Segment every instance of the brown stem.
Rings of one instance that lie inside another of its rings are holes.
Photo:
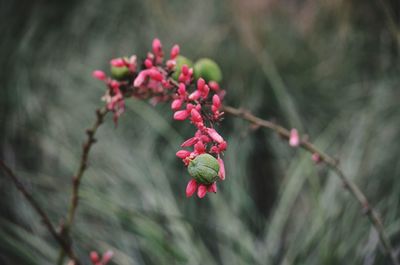
[[[79,201],[79,190],[81,181],[88,164],[88,159],[91,148],[96,141],[95,136],[97,130],[103,122],[104,118],[108,112],[108,108],[104,107],[96,110],[96,118],[95,122],[92,127],[86,130],[87,138],[82,147],[82,152],[79,166],[76,173],[73,177],[72,193],[71,195],[67,217],[65,224],[62,229],[60,233],[65,238],[69,238],[70,231],[72,226]],[[64,257],[64,249],[61,249],[58,260],[58,264],[62,264]]]
[[[3,162],[5,161],[0,160],[0,166],[6,174],[5,175],[9,177],[13,182],[16,187],[21,193],[29,203],[32,207],[40,216],[45,226],[52,236],[57,242],[66,254],[78,265],[80,263],[69,244],[57,233],[48,216],[37,201],[33,197],[26,189],[22,183],[12,170]]]
[[[379,236],[381,244],[390,257],[391,260],[394,265],[400,265],[389,239],[385,232],[382,222],[377,211],[373,208],[364,194],[356,184],[347,177],[338,165],[338,163],[335,159],[323,152],[317,149],[317,147],[307,140],[300,140],[300,147],[312,154],[318,154],[322,163],[323,161],[330,169],[334,171],[341,180],[344,185],[359,203],[363,211],[369,218],[370,222],[377,232]],[[222,106],[222,111],[233,116],[237,117],[259,126],[273,130],[279,135],[285,139],[290,139],[290,131],[282,126],[255,116],[249,112],[249,111],[228,106]]]

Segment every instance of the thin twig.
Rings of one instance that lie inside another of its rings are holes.
[[[108,108],[104,107],[96,110],[96,119],[92,127],[86,130],[87,138],[82,147],[82,152],[79,166],[76,173],[73,178],[72,192],[69,205],[67,217],[65,224],[62,229],[60,233],[63,237],[68,239],[78,205],[79,201],[79,190],[81,181],[85,171],[88,165],[88,159],[91,148],[96,141],[95,137],[94,137],[98,129],[103,122],[104,118],[108,112]],[[58,264],[62,264],[64,257],[64,251],[65,250],[61,249],[58,260]]]
[[[300,142],[300,147],[312,154],[318,154],[320,161],[325,163],[330,169],[332,169],[341,180],[344,185],[359,203],[363,211],[369,218],[370,222],[377,232],[379,236],[381,244],[390,257],[391,260],[394,265],[400,265],[389,239],[385,232],[382,222],[377,211],[373,208],[364,194],[356,184],[347,177],[338,165],[338,161],[320,150],[310,142],[307,140],[302,139]],[[249,111],[228,106],[222,106],[222,111],[233,116],[241,118],[256,125],[273,130],[280,136],[285,139],[290,139],[290,131],[287,129],[277,124],[260,118],[253,115]]]
[[[8,177],[11,179],[16,187],[21,193],[29,203],[32,207],[40,216],[45,226],[52,236],[57,242],[63,250],[75,263],[76,265],[80,264],[80,263],[69,244],[57,233],[48,216],[37,201],[33,197],[26,189],[23,184],[12,170],[6,165],[4,161],[0,160],[0,166]]]

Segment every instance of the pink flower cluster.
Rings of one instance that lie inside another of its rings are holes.
[[[213,81],[207,82],[202,78],[194,80],[194,70],[187,65],[183,65],[181,69],[176,69],[176,60],[180,52],[179,45],[173,45],[169,57],[164,64],[164,53],[161,42],[157,39],[153,39],[152,51],[148,53],[142,64],[138,64],[136,56],[112,59],[110,62],[111,66],[124,73],[123,78],[107,77],[103,71],[97,70],[92,73],[94,77],[106,83],[107,91],[103,98],[108,109],[114,113],[115,123],[125,109],[125,99],[131,97],[143,99],[149,99],[152,104],[171,101],[171,108],[174,112],[173,116],[174,120],[183,121],[188,120],[195,126],[196,131],[193,137],[185,141],[181,146],[186,149],[179,150],[176,154],[183,162],[185,166],[189,165],[190,161],[200,154],[209,153],[217,159],[219,164],[219,180],[225,180],[225,170],[222,156],[227,147],[227,143],[214,127],[222,120],[223,114],[220,110],[225,91],[219,88],[219,84]],[[217,192],[216,182],[209,185],[198,183],[193,179],[187,184],[186,195],[191,196],[197,191],[198,197],[203,198],[207,192]],[[177,70],[181,70],[177,82],[171,78],[172,74]]]
[[[112,258],[114,254],[111,250],[107,251],[103,254],[101,260],[99,255],[96,251],[92,251],[90,254],[90,259],[93,265],[107,265]]]
[[[221,120],[223,114],[219,110],[221,106],[221,93],[219,86],[215,86],[211,89],[204,79],[199,78],[196,83],[196,89],[189,94],[186,90],[186,73],[190,74],[192,68],[185,72],[183,68],[179,80],[183,80],[179,84],[179,88],[174,100],[170,106],[175,111],[174,116],[174,120],[189,120],[197,129],[194,136],[182,143],[181,147],[191,147],[192,150],[182,149],[175,154],[180,158],[186,166],[198,155],[206,153],[212,154],[217,157],[219,164],[219,176],[220,180],[225,180],[225,172],[224,163],[221,156],[227,147],[227,143],[219,133],[212,127]],[[186,190],[186,194],[189,198],[197,191],[198,198],[203,198],[207,192],[216,192],[217,190],[215,182],[209,185],[198,183],[193,179],[189,181]]]

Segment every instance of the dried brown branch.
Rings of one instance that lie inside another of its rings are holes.
[[[49,217],[40,205],[26,189],[23,184],[12,170],[6,165],[4,161],[0,160],[0,166],[3,170],[6,176],[8,176],[16,187],[21,193],[36,212],[38,213],[47,229],[63,250],[75,263],[75,264],[79,265],[80,263],[69,244],[56,232],[56,230],[52,224]]]
[[[80,184],[84,174],[86,168],[87,170],[89,153],[94,143],[96,142],[95,135],[98,129],[103,122],[108,110],[106,107],[96,110],[96,119],[94,123],[90,128],[86,130],[87,138],[82,147],[82,152],[79,166],[76,173],[73,178],[72,192],[66,221],[60,233],[63,237],[68,239],[73,224],[76,211],[78,206],[79,200],[79,192]],[[64,257],[64,249],[61,249],[58,260],[58,264],[62,264]]]
[[[379,236],[381,244],[389,256],[394,265],[400,265],[389,239],[385,232],[381,219],[377,211],[373,208],[364,194],[357,185],[346,176],[339,166],[337,160],[320,150],[310,142],[307,140],[302,139],[300,142],[300,147],[312,154],[316,154],[320,157],[320,161],[325,163],[330,169],[334,171],[341,180],[344,186],[355,198],[359,203],[362,210],[369,218],[370,222],[377,232]],[[277,124],[260,118],[253,115],[249,111],[228,106],[223,106],[222,109],[225,113],[240,118],[258,126],[270,129],[274,131],[283,138],[288,140],[290,137],[290,131],[287,129]]]

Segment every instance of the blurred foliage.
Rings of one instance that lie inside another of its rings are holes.
[[[110,1],[88,0],[76,1],[0,1],[0,54],[0,109],[0,154],[16,171],[33,194],[44,206],[55,224],[64,217],[69,197],[71,178],[77,165],[85,128],[94,120],[94,109],[102,104],[103,85],[90,77],[92,69],[107,69],[110,58],[135,53],[143,58],[154,37],[159,37],[167,48],[178,42],[184,55],[193,59],[209,56],[219,63],[223,72],[228,104],[245,107],[262,117],[276,120],[288,127],[297,127],[320,147],[339,158],[344,171],[362,188],[382,215],[385,227],[397,249],[400,245],[400,171],[399,42],[400,5],[398,1],[317,0],[185,1]],[[311,163],[309,154],[291,149],[270,132],[252,129],[246,122],[227,117],[221,129],[229,144],[226,156],[227,180],[219,185],[219,192],[202,200],[196,198],[186,199],[184,190],[189,177],[175,155],[180,143],[194,132],[192,127],[172,121],[169,106],[153,106],[132,99],[117,128],[110,119],[100,129],[81,190],[81,202],[73,235],[78,254],[87,261],[88,251],[112,249],[115,253],[114,264],[388,264],[380,249],[377,236],[353,199],[330,172]],[[36,215],[8,180],[0,177],[0,264],[54,264],[58,249]]]

